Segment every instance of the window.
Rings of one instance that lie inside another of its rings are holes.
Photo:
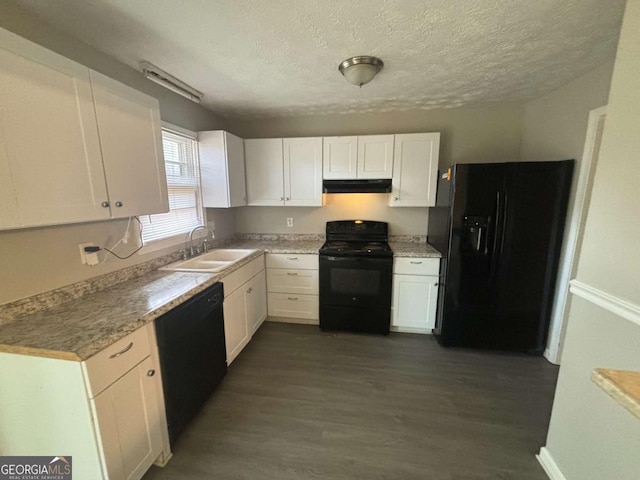
[[[172,130],[163,128],[162,135],[170,212],[167,213],[141,216],[142,236],[144,244],[188,233],[195,227],[203,224],[203,211],[200,190],[200,176],[197,143],[195,138]]]

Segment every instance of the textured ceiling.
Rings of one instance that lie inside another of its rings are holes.
[[[65,31],[136,68],[140,60],[147,60],[205,93],[204,105],[220,115],[250,118],[287,115],[368,112],[454,107],[466,104],[534,98],[556,88],[614,57],[625,0],[181,0],[22,0],[18,3]],[[340,61],[355,55],[374,55],[382,58],[386,66],[374,80],[360,89],[346,82],[336,69]]]

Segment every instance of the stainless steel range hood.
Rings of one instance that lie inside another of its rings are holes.
[[[391,192],[392,179],[354,179],[350,180],[323,180],[323,193],[387,193]]]

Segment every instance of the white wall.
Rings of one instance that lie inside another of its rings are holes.
[[[628,0],[612,80],[606,121],[581,252],[578,260],[577,281],[595,290],[593,297],[573,296],[569,314],[565,346],[546,446],[551,457],[568,480],[637,480],[640,470],[640,421],[615,402],[590,381],[591,370],[596,367],[640,370],[640,275],[640,230],[637,213],[640,196],[640,136],[638,130],[640,123],[640,90],[637,83],[640,71],[640,0]],[[610,308],[627,305],[629,313],[624,317],[614,311],[596,305],[593,301],[601,301]]]
[[[520,153],[522,107],[520,103],[504,102],[451,109],[406,111],[375,114],[359,114],[271,118],[251,121],[229,120],[227,129],[244,138],[289,137],[428,132],[441,132],[440,155],[439,167],[445,168],[455,162],[464,163],[496,162],[518,160]],[[358,198],[336,194],[327,196],[327,206],[320,208],[252,207],[236,209],[236,224],[239,232],[246,233],[266,232],[271,233],[322,233],[326,222],[331,220],[360,218],[390,222],[391,234],[427,234],[428,208],[392,208],[387,206],[387,195],[373,194]],[[294,217],[294,228],[286,228],[286,217]]]
[[[384,221],[389,223],[391,235],[426,234],[428,219],[428,208],[394,208],[388,207],[388,194],[325,194],[326,204],[323,208],[291,207],[244,207],[236,213],[236,226],[239,233],[324,233],[326,221],[357,219]],[[286,227],[286,217],[294,217],[294,228]]]
[[[136,255],[125,261],[113,259],[101,266],[91,267],[81,265],[78,247],[79,243],[93,242],[99,245],[111,245],[120,238],[126,226],[127,220],[116,220],[55,227],[35,228],[10,231],[0,231],[0,304],[46,291],[149,260],[154,257],[168,253],[167,250],[145,255]],[[222,127],[221,121],[210,111],[147,80],[138,72],[97,50],[53,28],[9,1],[1,1],[0,6],[0,26],[105,74],[159,99],[162,119],[171,123],[193,130],[215,129]],[[210,219],[220,218],[218,237],[234,233],[225,229],[233,227],[233,213],[221,213],[212,212]]]
[[[571,229],[571,219],[576,212],[575,208],[577,183],[582,167],[581,163],[587,128],[589,111],[607,104],[613,65],[613,60],[606,63],[556,90],[540,98],[529,102],[524,105],[523,131],[521,153],[521,160],[576,159],[567,215],[567,220],[560,260],[559,277],[573,277],[570,260],[567,256],[567,248],[575,234]],[[566,313],[563,300],[566,294],[566,288],[558,282],[553,309],[548,346],[546,356],[559,364],[561,358],[564,330],[563,319]]]

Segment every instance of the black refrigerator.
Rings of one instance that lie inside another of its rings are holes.
[[[523,351],[540,355],[545,349],[553,299],[574,161],[562,161],[479,164],[456,164],[448,171],[439,175],[436,206],[429,210],[428,241],[442,253],[436,325],[433,331],[441,345]]]

